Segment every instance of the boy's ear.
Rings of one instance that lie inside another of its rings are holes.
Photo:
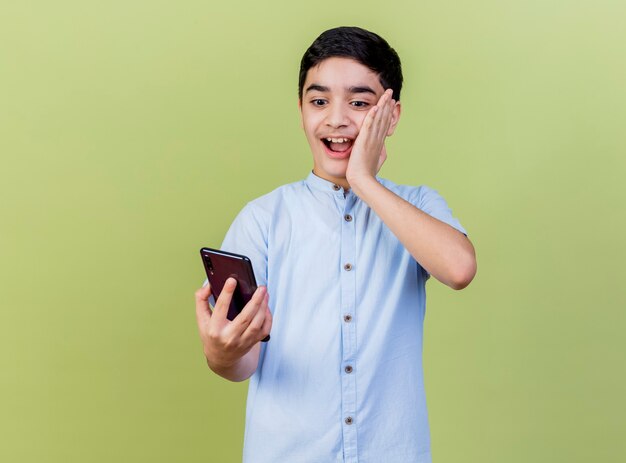
[[[399,121],[401,113],[401,106],[400,102],[396,102],[392,112],[392,116],[391,123],[389,129],[387,133],[387,136],[391,136],[394,132],[397,125]]]
[[[301,100],[302,99],[298,98],[298,103],[297,101],[298,107],[298,108],[300,115],[300,124],[302,129],[304,129],[304,124],[302,116],[302,107]]]

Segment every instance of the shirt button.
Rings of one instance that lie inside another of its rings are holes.
[[[352,417],[348,417],[345,419],[345,423],[348,425],[351,425],[353,423],[353,419]]]
[[[348,323],[352,321],[352,316],[350,314],[346,314],[345,316],[344,314],[344,321]]]
[[[352,220],[352,216],[348,214],[347,213],[344,217],[344,220],[347,222],[351,222]]]
[[[341,187],[339,185],[335,184],[334,184],[332,188],[336,191],[339,191]]]
[[[352,264],[348,263],[344,265],[344,269],[347,271],[351,271],[353,267]]]
[[[344,371],[348,374],[352,373],[353,369],[352,366],[349,365],[345,367]]]

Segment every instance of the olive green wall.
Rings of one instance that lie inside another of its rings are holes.
[[[10,462],[235,462],[240,460],[246,385],[222,381],[206,369],[195,325],[193,294],[204,278],[197,250],[204,245],[218,246],[231,220],[246,202],[280,185],[306,177],[312,162],[299,122],[296,101],[298,64],[303,51],[322,30],[339,25],[358,25],[379,32],[399,51],[404,67],[403,115],[381,174],[399,183],[426,184],[440,191],[469,231],[478,253],[479,273],[471,287],[458,293],[430,281],[425,336],[425,368],[434,460],[438,463],[619,462],[626,460],[625,281],[626,117],[626,4],[621,1],[344,1],[292,2],[118,1],[1,2],[0,9],[0,460]]]

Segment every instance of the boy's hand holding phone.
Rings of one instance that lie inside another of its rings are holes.
[[[272,316],[268,306],[268,296],[266,288],[262,286],[258,287],[250,300],[236,318],[230,322],[227,317],[230,303],[238,281],[230,277],[226,282],[216,302],[215,306],[212,311],[208,301],[211,294],[210,283],[196,292],[196,313],[198,326],[206,358],[210,367],[219,374],[226,372],[231,372],[229,379],[242,380],[250,376],[255,370],[258,359],[258,350],[254,356],[246,356],[256,345],[258,349],[259,342],[269,335],[272,323]]]

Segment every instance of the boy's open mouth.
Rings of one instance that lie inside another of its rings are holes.
[[[338,153],[342,153],[346,151],[352,147],[353,141],[352,139],[341,137],[337,138],[330,137],[326,138],[322,138],[322,141],[330,151]]]

